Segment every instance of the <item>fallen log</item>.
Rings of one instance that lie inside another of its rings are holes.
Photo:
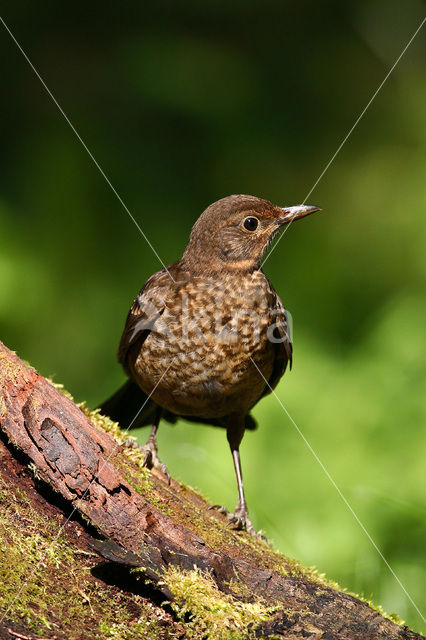
[[[125,592],[136,577],[148,582],[151,590],[146,600],[160,597],[170,603],[163,607],[169,617],[170,637],[179,637],[175,625],[179,621],[188,637],[227,638],[273,637],[347,640],[422,638],[362,600],[341,590],[311,570],[269,548],[267,544],[225,527],[226,521],[222,515],[208,510],[209,503],[194,491],[172,479],[170,486],[160,474],[148,472],[142,465],[141,453],[136,449],[123,448],[122,443],[127,436],[110,420],[75,404],[72,399],[19,358],[0,342],[0,432],[2,436],[0,475],[4,485],[28,494],[36,491],[41,497],[33,509],[48,510],[48,505],[61,509],[58,540],[78,517],[82,547],[93,550],[111,563],[109,582],[114,584],[114,573]],[[3,600],[0,590],[0,619],[22,624],[22,616],[11,594]],[[68,541],[71,548],[78,550],[80,542],[75,536]],[[102,636],[130,638],[127,627],[120,636]],[[100,636],[83,634],[86,639]],[[31,575],[25,578],[31,587]],[[4,507],[0,499],[0,516]],[[60,627],[55,636],[62,637]]]

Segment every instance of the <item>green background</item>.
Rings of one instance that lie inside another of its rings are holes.
[[[424,16],[424,4],[415,0],[358,2],[217,2],[100,3],[5,3],[3,17],[166,264],[180,257],[195,219],[209,203],[229,193],[250,193],[286,205],[301,203]],[[424,351],[426,85],[425,80],[425,31],[418,36],[308,200],[325,211],[292,226],[264,266],[294,320],[294,366],[277,387],[278,396],[418,606],[424,603],[425,370]],[[0,27],[0,50],[2,77],[0,169],[0,339],[35,366],[94,407],[125,379],[114,356],[127,311],[140,286],[160,264],[4,29]],[[370,597],[421,631],[425,625],[277,401],[269,395],[254,411],[261,428],[244,436],[242,456],[247,496],[252,518],[282,551],[323,571],[349,589]],[[232,509],[236,501],[234,473],[224,431],[183,423],[160,428],[160,452],[172,474]]]

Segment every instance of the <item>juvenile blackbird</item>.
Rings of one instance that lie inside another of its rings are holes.
[[[256,424],[249,412],[259,400],[275,387],[292,359],[292,349],[286,312],[277,293],[261,269],[261,261],[268,246],[282,226],[319,210],[316,206],[303,205],[281,208],[268,201],[247,195],[232,195],[210,205],[201,215],[193,227],[189,242],[181,259],[156,273],[148,279],[133,304],[127,318],[118,351],[118,359],[130,379],[100,409],[125,428],[153,424],[145,449],[145,465],[159,467],[169,478],[166,467],[158,459],[156,438],[160,417],[174,423],[178,417],[226,428],[236,473],[239,499],[234,513],[227,515],[231,524],[257,535],[249,519],[244,494],[239,451],[239,446],[246,428],[254,428]]]

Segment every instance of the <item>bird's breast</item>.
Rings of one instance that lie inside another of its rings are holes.
[[[207,417],[216,417],[238,411],[245,412],[255,403],[262,393],[265,383],[254,365],[253,359],[267,380],[271,374],[274,356],[274,346],[270,339],[271,328],[276,320],[268,291],[268,280],[260,273],[249,278],[209,279],[194,279],[177,288],[173,295],[167,300],[164,311],[138,353],[133,368],[139,384],[148,393],[162,406],[177,413]]]

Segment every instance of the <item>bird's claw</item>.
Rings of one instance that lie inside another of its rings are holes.
[[[134,440],[130,438],[124,442],[124,446],[128,446],[134,448],[138,448],[144,453],[143,466],[149,469],[155,468],[157,469],[166,476],[169,486],[171,482],[171,477],[165,464],[159,459],[158,454],[156,443],[149,441],[144,445],[140,445]]]
[[[208,510],[214,510],[224,515],[228,516],[229,514],[228,510],[224,506],[218,505],[214,504],[216,505],[210,505],[208,508]]]
[[[240,513],[236,511],[233,513],[228,513],[227,518],[228,521],[226,527],[232,527],[236,530],[244,530],[252,536],[258,539],[266,539],[263,535],[256,531],[248,517],[248,514],[244,512]]]
[[[147,445],[141,446],[141,450],[145,453],[144,454],[143,466],[149,469],[155,468],[157,469],[166,476],[168,484],[170,485],[171,479],[170,475],[166,466],[159,458],[157,452],[157,447],[148,441]]]
[[[153,455],[151,449],[147,448],[149,449],[144,449],[143,467],[147,467],[148,469],[152,468],[154,464],[153,459]]]
[[[234,530],[244,530],[257,539],[265,541],[269,543],[268,539],[254,528],[248,516],[248,511],[237,508],[232,514],[224,506],[216,505],[212,505],[207,508],[210,510],[215,510],[226,516],[228,523],[227,521],[226,527],[233,527]]]

